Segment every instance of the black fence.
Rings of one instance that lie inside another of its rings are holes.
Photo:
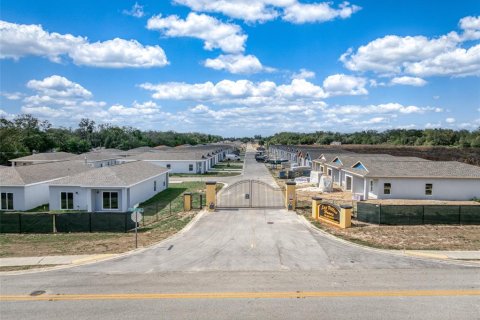
[[[83,212],[79,213],[65,213],[59,214],[37,213],[0,213],[0,233],[48,233],[59,232],[63,233],[78,232],[126,232],[134,228],[135,224],[130,217],[131,213],[92,213]]]
[[[359,202],[357,204],[356,217],[358,221],[387,225],[411,225],[434,224],[480,224],[480,205],[398,205],[384,205]]]

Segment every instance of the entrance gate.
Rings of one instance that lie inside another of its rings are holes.
[[[264,182],[256,180],[241,180],[227,187],[220,192],[217,199],[217,208],[282,208],[285,206],[284,201],[283,192],[280,188],[272,186]]]

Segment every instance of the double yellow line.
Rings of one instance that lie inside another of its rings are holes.
[[[222,292],[200,293],[148,293],[103,294],[62,294],[54,295],[48,294],[35,296],[23,295],[0,295],[0,301],[4,302],[9,301],[70,301],[93,300],[157,300],[168,299],[172,300],[179,299],[268,299],[303,298],[331,298],[354,297],[398,297],[451,296],[480,296],[480,290],[405,290],[401,291],[331,291],[323,292],[319,291],[307,292],[296,291],[288,292]]]

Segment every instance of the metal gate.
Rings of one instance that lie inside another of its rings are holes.
[[[241,180],[227,187],[220,192],[217,198],[217,208],[283,208],[285,204],[282,190],[278,187],[276,188],[264,182],[256,180]]]

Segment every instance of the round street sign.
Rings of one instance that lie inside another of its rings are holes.
[[[138,212],[133,212],[131,215],[131,217],[132,221],[138,223],[142,221],[142,214]]]

